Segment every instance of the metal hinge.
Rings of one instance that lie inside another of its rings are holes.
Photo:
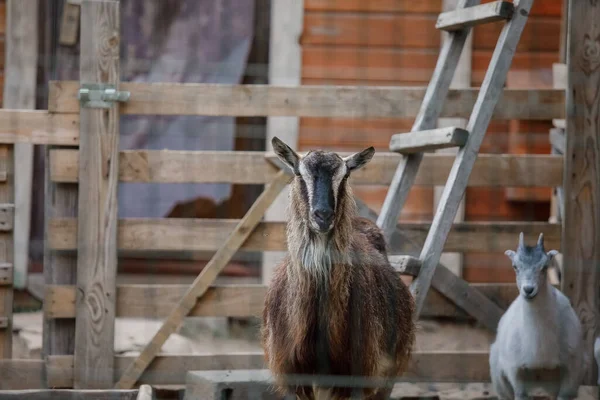
[[[82,84],[78,94],[78,98],[80,102],[80,107],[93,108],[111,108],[115,101],[126,102],[130,99],[130,92],[124,91],[117,91],[115,85],[90,83],[91,84]]]

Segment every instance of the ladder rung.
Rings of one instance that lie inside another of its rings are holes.
[[[470,7],[462,8],[442,13],[439,16],[435,28],[447,31],[452,31],[461,30],[467,27],[474,26],[480,24],[510,19],[513,15],[514,9],[513,3],[506,1],[497,1]]]
[[[389,256],[388,259],[391,265],[402,275],[409,275],[414,277],[418,276],[421,266],[421,262],[418,258],[410,256]]]
[[[431,150],[443,149],[444,148],[462,146],[466,143],[469,135],[467,130],[455,127],[446,127],[437,129],[398,134],[393,135],[390,142],[390,151],[402,153],[416,153]]]
[[[13,265],[8,263],[0,263],[0,286],[12,285],[13,281]]]

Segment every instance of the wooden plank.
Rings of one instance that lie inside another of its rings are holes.
[[[201,152],[160,150],[156,151],[137,150],[133,151],[121,151],[119,161],[119,181],[124,182],[183,183],[210,183],[265,184],[274,177],[278,169],[265,160],[265,153],[236,151]],[[489,186],[553,187],[562,185],[562,157],[549,155],[480,154],[468,182],[469,186]],[[372,161],[364,168],[356,172],[351,178],[353,185],[390,185],[394,171],[403,156],[393,153],[381,152],[376,153]],[[426,154],[415,180],[415,185],[431,186],[444,184],[455,157],[447,154]],[[78,181],[78,168],[79,152],[75,150],[53,150],[50,156],[50,171],[53,182],[73,183]],[[347,155],[351,152],[340,152],[341,155]]]
[[[217,251],[241,221],[232,219],[152,219],[136,218],[134,219],[120,219],[117,224],[117,248],[122,251]],[[501,252],[514,245],[514,239],[521,231],[532,234],[544,232],[547,245],[559,246],[561,225],[544,222],[466,222],[453,224],[444,248],[448,251],[471,252]],[[285,230],[286,222],[260,222],[239,248],[243,251],[283,251],[287,249]],[[61,251],[77,250],[77,220],[68,218],[53,218],[48,220],[48,245],[50,249]],[[423,244],[430,227],[430,223],[402,222],[401,233],[413,242]],[[408,246],[392,243],[397,249],[410,250]]]
[[[533,0],[522,0],[516,6],[515,13],[502,32],[472,115],[466,127],[470,134],[468,143],[458,151],[457,157],[451,170],[430,230],[419,258],[423,261],[421,272],[411,285],[411,290],[416,300],[416,316],[420,311],[427,292],[435,275],[445,241],[467,186],[468,178],[472,170],[493,112],[506,80],[506,75],[511,64],[512,56],[526,22]],[[449,287],[446,292],[438,285],[437,290],[442,290],[445,295],[458,302],[469,302],[470,309],[481,323],[495,330],[498,318],[474,299],[468,299],[458,287]],[[445,270],[442,275],[447,275]]]
[[[303,34],[304,0],[279,0],[271,2],[271,16],[269,48],[268,64],[269,72],[269,85],[284,85],[295,87],[301,85],[302,54],[300,40]],[[298,151],[299,125],[299,118],[292,116],[277,116],[267,118],[267,131],[265,147],[268,151],[272,151],[272,138],[277,136],[293,149]],[[285,210],[288,204],[289,188],[285,187],[265,213],[265,221],[284,221],[286,217]],[[270,281],[277,263],[283,258],[284,253],[265,252],[262,256],[261,270],[263,283],[266,284]]]
[[[189,313],[189,317],[258,317],[262,315],[267,285],[217,285],[211,286]],[[165,285],[123,284],[117,286],[116,315],[121,318],[139,318],[158,319],[165,318],[185,293],[189,286],[174,284]],[[44,312],[46,317],[52,319],[73,319],[75,315],[75,306],[76,288],[71,285],[51,285],[46,288],[44,303]],[[428,295],[421,317],[432,318],[448,318],[473,319],[471,317],[436,290],[431,290]],[[519,295],[515,283],[497,284],[480,283],[471,285],[504,310]]]
[[[400,87],[307,86],[293,87],[266,85],[187,84],[169,83],[143,83],[123,82],[120,90],[131,91],[131,99],[121,106],[123,114],[158,115],[252,116],[277,116],[350,117],[354,118],[377,117],[414,118],[425,95],[425,88]],[[564,92],[551,89],[526,90],[506,89],[494,113],[494,119],[537,119],[546,120],[564,117]],[[76,113],[80,110],[77,98],[79,83],[71,81],[51,81],[48,110],[58,113]],[[468,117],[477,97],[478,89],[449,90],[448,99],[441,107],[441,117]]]
[[[0,390],[22,390],[34,388],[46,388],[46,381],[44,376],[45,362],[42,360],[31,360],[0,360],[0,375],[3,379],[0,379]]]
[[[13,231],[14,227],[15,210],[15,206],[12,204],[0,204],[0,232],[8,232]]]
[[[441,13],[438,18],[436,24],[437,29],[448,31],[454,31],[487,23],[511,19],[514,9],[513,3],[505,1],[496,1],[488,3]]]
[[[184,318],[196,304],[198,298],[202,296],[231,258],[246,240],[262,218],[267,209],[291,179],[282,169],[277,174],[273,180],[265,189],[217,252],[198,276],[150,342],[133,362],[127,368],[117,383],[117,388],[129,388],[133,386],[160,350],[165,341],[177,328]]]
[[[397,134],[392,137],[390,143],[390,151],[406,154],[421,152],[432,150],[463,146],[468,141],[469,132],[463,129],[454,127],[444,127],[435,129],[420,131],[414,131],[409,133]]]
[[[39,4],[37,0],[26,2],[18,0],[7,0],[6,30],[5,79],[3,98],[3,107],[7,109],[35,109],[38,59],[38,10]],[[14,275],[13,286],[17,289],[25,289],[27,278],[29,255],[29,246],[33,168],[33,145],[29,143],[19,143],[14,146],[15,177],[14,182],[15,199],[14,220]]]
[[[582,323],[585,351],[589,357],[585,362],[586,371],[584,383],[597,385],[598,367],[594,361],[594,343],[600,332],[600,144],[600,125],[597,117],[600,106],[600,71],[597,67],[600,62],[600,56],[598,52],[589,53],[589,49],[598,49],[598,29],[597,22],[600,18],[600,7],[593,1],[570,1],[569,6],[568,43],[567,61],[568,69],[567,88],[566,92],[571,94],[567,102],[566,141],[565,156],[563,234],[562,250],[565,267],[562,272],[562,289],[569,298]]]
[[[463,30],[453,33],[451,38],[443,43],[434,72],[422,101],[418,114],[411,130],[420,131],[436,128],[438,118],[442,117],[441,112],[443,105],[452,103],[451,98],[447,98],[451,82],[457,66],[465,43],[470,31],[469,26]],[[401,210],[405,203],[418,171],[423,157],[423,153],[414,153],[406,156],[401,159],[396,169],[382,207],[382,210],[377,220],[377,225],[383,230],[386,240],[390,238],[396,226]],[[460,0],[456,9],[460,9],[478,4],[476,0]]]
[[[4,263],[5,264],[0,264],[0,286],[8,286],[12,285],[13,279],[13,268],[12,264]]]
[[[345,11],[368,12],[386,12],[409,13],[440,13],[442,0],[421,0],[417,2],[413,1],[383,0],[372,0],[368,1],[356,0],[305,0],[305,9],[308,11]]]
[[[566,148],[566,137],[563,129],[555,128],[550,129],[549,139],[552,146],[557,152],[559,154],[565,154]]]
[[[421,382],[461,382],[466,381],[485,382],[489,381],[489,354],[485,352],[414,352],[408,371],[398,381]],[[264,356],[262,352],[249,352],[243,353],[223,355],[219,354],[212,355],[172,356],[158,356],[149,368],[139,379],[140,384],[163,385],[180,385],[185,383],[185,376],[188,371],[242,369],[259,369],[264,368]],[[53,356],[48,361],[48,384],[53,387],[67,387],[72,380],[73,373],[72,356]],[[136,359],[131,356],[119,356],[114,358],[117,372],[121,372]]]
[[[77,307],[75,341],[75,366],[74,389],[104,389],[112,387],[114,378],[113,364],[115,303],[117,264],[117,204],[119,133],[119,103],[115,102],[110,109],[80,108],[80,151],[83,162],[79,163],[80,188],[78,207],[79,211],[77,244],[78,249],[77,268],[77,284],[79,291],[76,301]],[[81,5],[81,25],[87,28],[81,30],[81,54],[80,75],[81,83],[100,83],[118,85],[120,78],[119,52],[120,10],[120,1],[99,2],[91,0],[84,0]]]
[[[72,46],[77,43],[78,39],[80,20],[81,4],[76,4],[72,1],[67,0],[63,6],[58,43],[63,46]]]
[[[28,390],[0,391],[0,400],[22,399],[25,398],[29,400],[116,400],[136,400],[140,390],[85,390],[59,389],[30,389]]]
[[[79,141],[79,119],[76,115],[70,114],[64,114],[58,115],[50,114],[46,111],[12,110],[3,110],[0,110],[0,143],[7,144],[13,143],[50,144],[69,146],[77,146]]]
[[[12,286],[0,286],[0,318],[5,318],[6,322],[6,328],[0,330],[0,359],[9,359],[12,355],[12,325],[13,303],[13,290]],[[0,165],[3,164],[0,168],[7,171],[7,182],[0,184],[0,204],[9,204],[14,202],[14,175],[13,146],[0,145]],[[13,237],[11,233],[0,233],[0,263],[5,264],[13,264]]]

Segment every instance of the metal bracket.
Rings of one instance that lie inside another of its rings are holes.
[[[130,92],[124,91],[117,91],[115,85],[107,84],[87,83],[89,84],[82,84],[78,93],[78,97],[81,107],[90,108],[111,108],[116,101],[123,102],[127,102],[130,97]]]

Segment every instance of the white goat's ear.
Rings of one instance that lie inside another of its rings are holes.
[[[285,163],[297,176],[299,173],[299,168],[300,156],[295,152],[286,144],[277,137],[272,137],[272,145],[275,153],[282,162]]]
[[[559,252],[556,250],[551,250],[547,252],[547,257],[548,255],[549,260],[552,260]]]
[[[516,252],[512,250],[506,250],[504,254],[509,257],[510,261],[514,263],[514,259],[516,255]]]
[[[369,162],[372,158],[375,153],[375,149],[371,145],[371,147],[365,149],[360,152],[354,154],[347,157],[343,159],[349,172],[359,169]]]

